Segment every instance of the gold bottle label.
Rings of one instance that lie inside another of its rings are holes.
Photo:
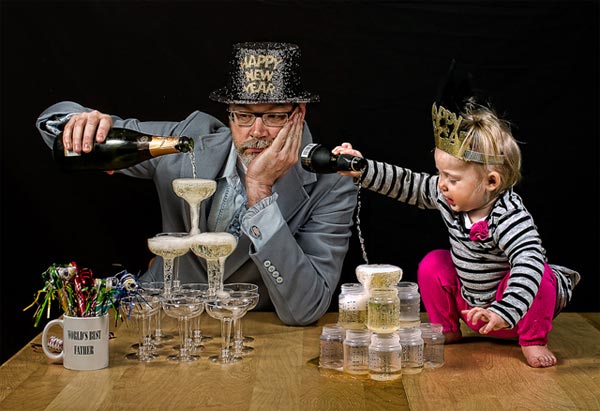
[[[180,138],[172,136],[164,137],[159,137],[153,136],[149,144],[149,150],[152,156],[154,156],[180,152],[176,148]]]

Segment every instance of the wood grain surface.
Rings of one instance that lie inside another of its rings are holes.
[[[558,365],[548,369],[534,369],[527,365],[516,342],[484,338],[463,327],[464,342],[445,346],[445,366],[415,375],[405,375],[393,382],[378,382],[367,379],[358,379],[342,373],[321,371],[318,366],[319,340],[322,325],[337,321],[337,313],[329,313],[313,326],[295,327],[282,325],[274,313],[249,312],[243,321],[245,335],[255,336],[254,351],[240,362],[224,365],[209,362],[207,356],[218,352],[220,346],[219,323],[205,314],[202,321],[205,333],[217,337],[207,343],[199,361],[179,365],[165,359],[178,339],[167,342],[160,351],[161,357],[152,363],[142,363],[124,358],[137,338],[134,330],[126,321],[111,325],[114,336],[110,341],[110,366],[99,371],[71,371],[47,359],[39,346],[39,335],[0,367],[0,410],[9,410],[307,410],[578,410],[600,410],[600,313],[561,313],[555,321],[549,345],[559,359]],[[165,316],[163,328],[176,335],[176,322]]]

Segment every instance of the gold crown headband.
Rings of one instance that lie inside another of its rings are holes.
[[[459,131],[463,118],[440,105],[439,109],[434,102],[432,109],[432,115],[435,146],[460,160],[476,162],[482,164],[491,164],[500,165],[504,163],[504,155],[493,156],[471,150],[470,144],[466,145],[464,144],[467,134],[465,131]]]

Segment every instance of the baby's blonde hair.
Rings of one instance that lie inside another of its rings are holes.
[[[521,151],[511,131],[509,123],[498,116],[493,108],[476,103],[474,99],[470,99],[466,103],[461,114],[463,118],[460,129],[468,134],[462,144],[470,145],[471,150],[484,154],[484,158],[499,156],[504,156],[503,164],[482,164],[483,171],[495,171],[500,174],[501,182],[495,194],[499,195],[517,184],[521,178]]]

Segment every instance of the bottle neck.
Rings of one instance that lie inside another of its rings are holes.
[[[168,137],[157,137],[153,136],[148,146],[150,153],[153,157],[160,155],[176,153],[181,151],[177,147],[180,141],[179,137],[170,136]]]

